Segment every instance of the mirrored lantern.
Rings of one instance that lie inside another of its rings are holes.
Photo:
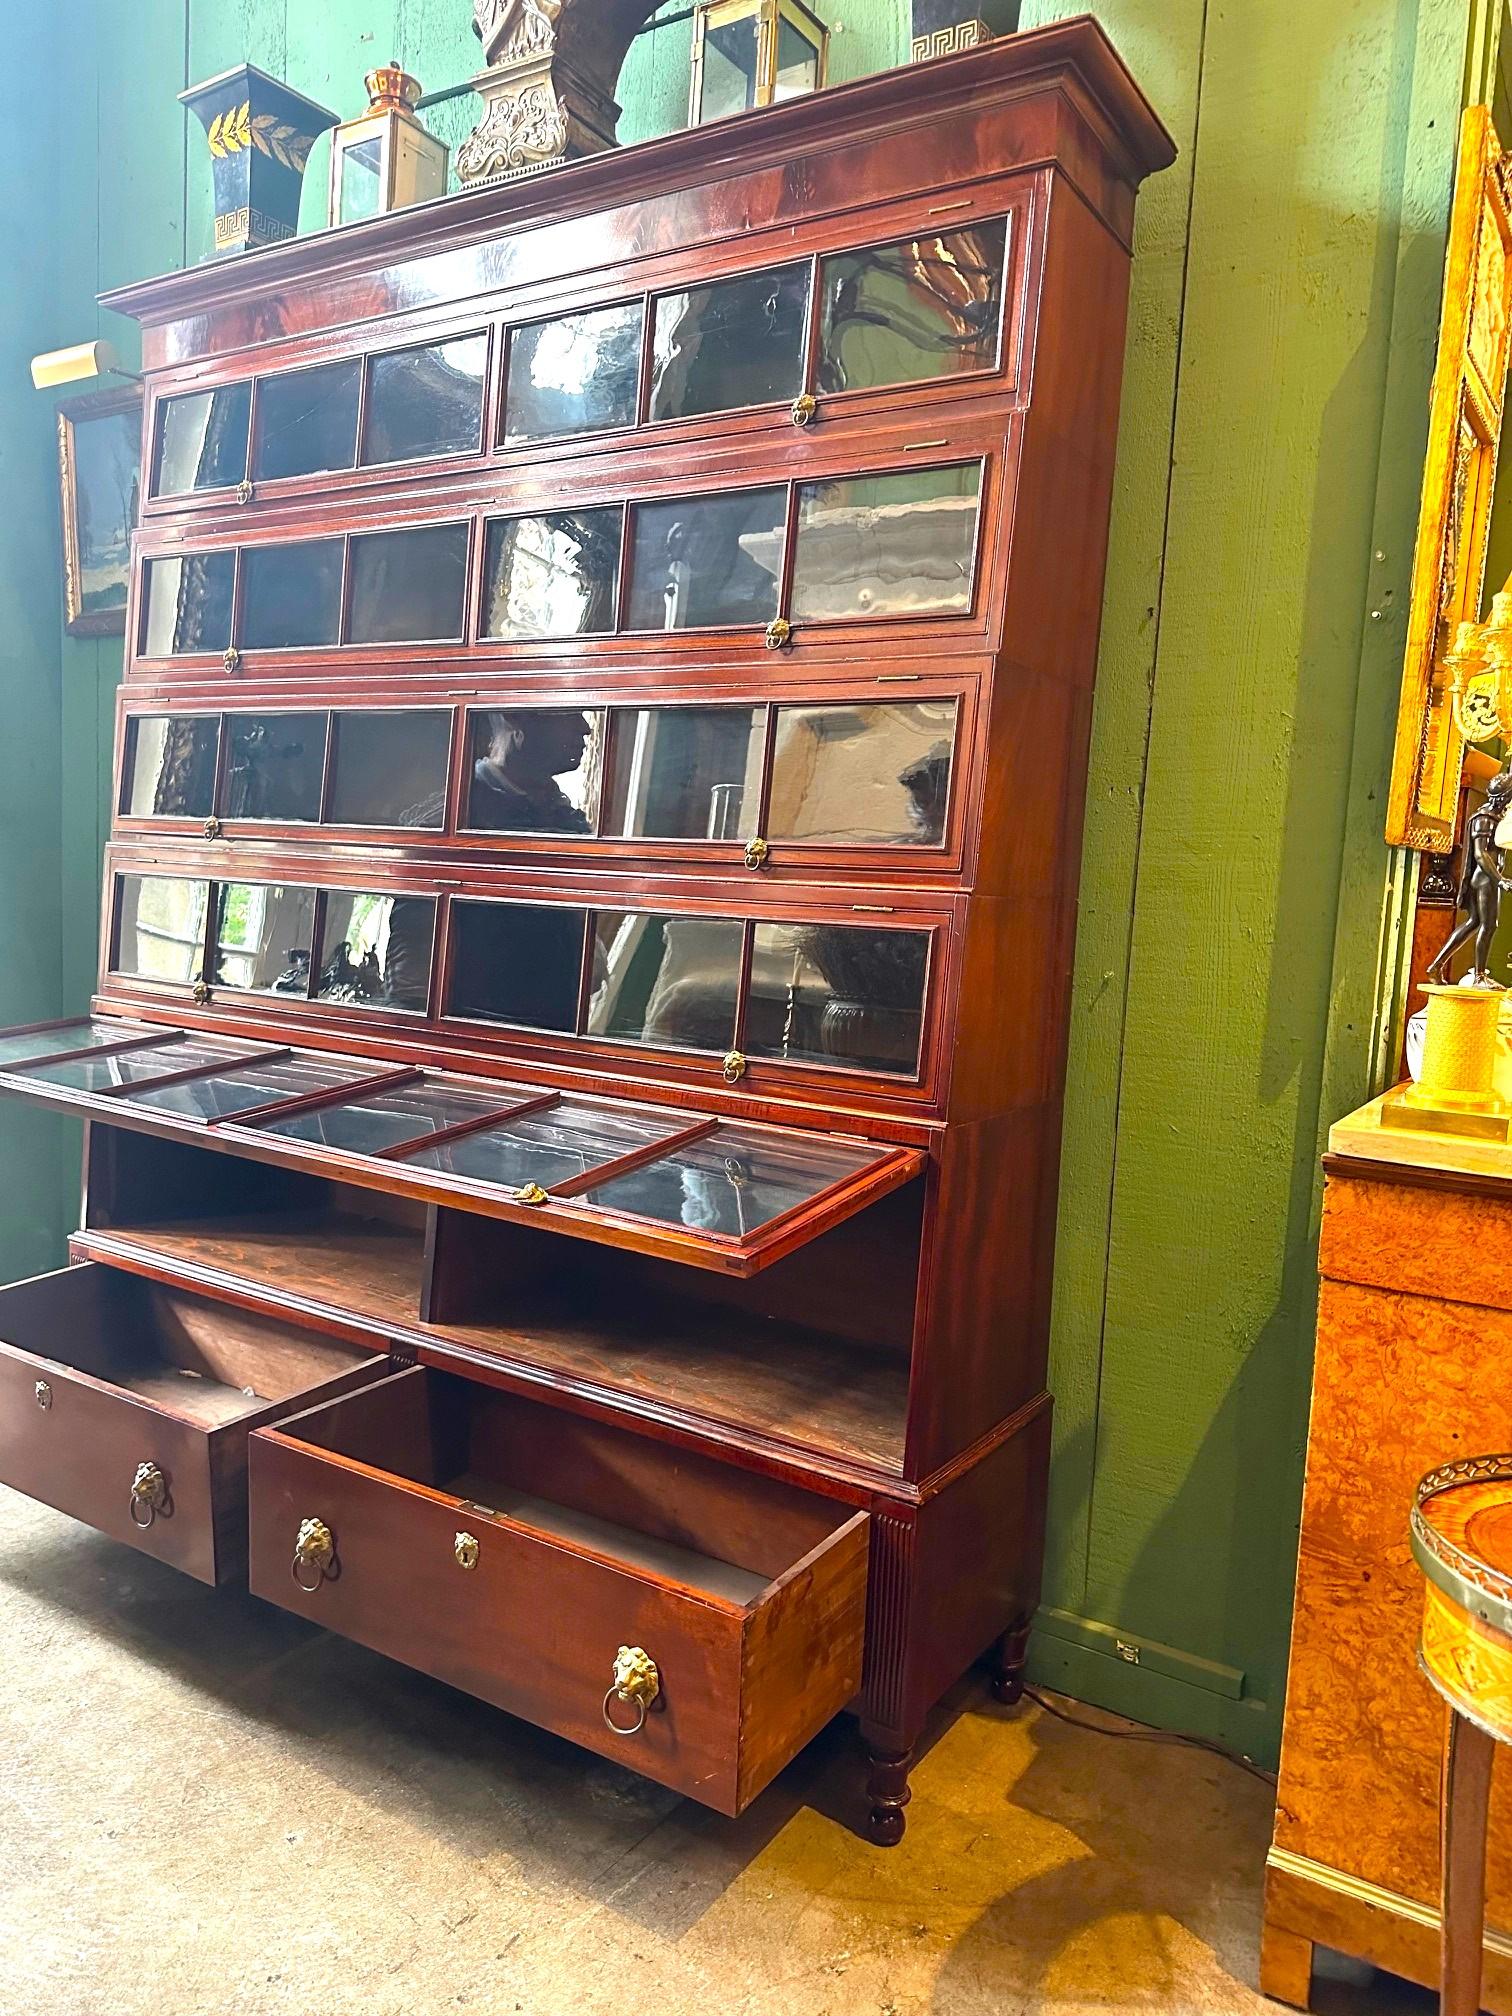
[[[819,89],[824,83],[828,30],[799,0],[701,0],[694,13],[689,125],[698,125]]]
[[[421,84],[395,62],[368,73],[364,81],[370,98],[366,112],[336,128],[332,141],[328,215],[331,225],[346,224],[445,194],[449,155],[448,146],[426,130],[414,111],[421,98]]]

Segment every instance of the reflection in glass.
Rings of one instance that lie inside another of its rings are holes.
[[[503,436],[504,444],[633,425],[636,417],[643,304],[633,302],[521,325],[510,333]]]
[[[57,1028],[0,1034],[0,1069],[13,1069],[29,1060],[125,1041],[148,1033],[145,1026],[125,1021],[77,1021]]]
[[[778,16],[777,47],[772,102],[776,103],[815,91],[819,84],[819,49],[798,32],[794,24],[784,16]]]
[[[604,632],[614,627],[623,514],[617,505],[490,520],[487,529],[482,631],[485,636],[516,639],[557,637]]]
[[[343,549],[340,537],[244,548],[242,560],[244,578],[239,642],[245,650],[300,648],[336,644],[339,635]]]
[[[608,836],[732,840],[752,834],[759,804],[764,710],[745,707],[616,709],[613,765],[604,829]]]
[[[115,1056],[96,1056],[52,1063],[28,1074],[28,1078],[82,1093],[108,1093],[122,1086],[135,1085],[179,1071],[218,1065],[236,1054],[236,1048],[192,1040],[164,1042]]]
[[[478,451],[481,443],[483,387],[487,360],[487,338],[480,334],[373,356],[370,361],[361,461],[370,465]]]
[[[595,829],[602,750],[602,712],[528,707],[511,710],[475,711],[469,714],[471,763],[466,825],[476,830],[587,835]]]
[[[690,916],[679,917],[600,911],[595,917],[587,1033],[621,1041],[646,1043],[665,1047],[726,1052],[733,1043],[744,929],[740,920]]]
[[[957,709],[954,699],[933,701],[781,707],[778,712],[767,837],[818,844],[940,846],[946,829]]]
[[[201,978],[209,887],[208,881],[128,874],[116,877],[116,938],[111,970],[130,976],[184,983],[196,982]]]
[[[273,1117],[254,1123],[261,1131],[354,1154],[377,1154],[402,1142],[423,1142],[427,1136],[499,1111],[531,1095],[523,1088],[504,1083],[483,1090],[436,1080],[278,1119]]]
[[[450,714],[435,709],[385,712],[342,711],[335,716],[336,744],[328,824],[434,829],[443,826],[451,725]]]
[[[917,1074],[929,949],[928,932],[843,926],[760,923],[755,928],[744,1047],[749,1056],[906,1075]]]
[[[210,977],[212,986],[255,992],[271,992],[300,997],[307,995],[314,934],[316,895],[314,888],[232,882],[220,885],[215,964]]]
[[[448,1014],[545,1030],[573,1031],[576,1026],[586,913],[582,909],[454,900],[451,911],[454,951]]]
[[[350,544],[352,577],[349,643],[366,643],[458,640],[462,637],[467,556],[468,526],[461,523],[352,536]]]
[[[128,817],[177,817],[205,819],[213,810],[219,719],[214,714],[198,716],[139,716],[127,718],[122,811]]]
[[[889,386],[991,368],[997,360],[1008,220],[999,218],[972,227],[829,255],[820,266],[821,316],[817,386],[823,393]]]
[[[313,823],[319,819],[327,726],[326,714],[316,713],[227,716],[226,720],[227,754],[222,813],[228,819]]]
[[[433,897],[333,890],[328,892],[317,996],[320,1000],[422,1013],[427,1008],[437,905]]]
[[[720,1236],[741,1238],[877,1162],[883,1150],[816,1139],[803,1142],[781,1141],[740,1125],[722,1125],[709,1135],[583,1193],[585,1201],[596,1206]]]
[[[653,420],[700,415],[793,398],[801,388],[810,271],[807,261],[732,277],[656,299],[649,418]]]
[[[372,1068],[349,1059],[326,1061],[307,1056],[252,1063],[135,1095],[131,1102],[188,1119],[215,1120],[246,1112],[281,1099],[293,1099],[330,1090],[357,1079]]]
[[[230,644],[235,562],[234,550],[225,550],[150,559],[144,565],[142,653],[149,658],[197,652],[222,653]]]
[[[269,376],[259,380],[253,474],[260,479],[274,479],[349,468],[354,465],[361,366],[361,359],[347,359],[326,365]]]
[[[612,1111],[565,1098],[544,1112],[488,1128],[404,1158],[406,1165],[515,1189],[533,1181],[545,1189],[680,1131],[690,1123],[687,1114]]]
[[[799,485],[797,536],[792,595],[793,619],[849,619],[965,611],[970,608],[978,519],[979,464],[973,462],[872,477],[866,476]]]
[[[244,382],[169,398],[159,406],[157,457],[153,486],[154,495],[171,495],[235,485],[246,475],[251,382]]]
[[[765,626],[776,614],[786,502],[785,488],[773,486],[635,506],[633,514],[632,568],[626,625],[633,630],[669,630],[741,623]]]

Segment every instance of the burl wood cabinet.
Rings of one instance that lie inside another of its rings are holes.
[[[733,1814],[838,1710],[857,1712],[869,1747],[872,1838],[901,1836],[910,1747],[943,1688],[993,1645],[1011,1698],[1039,1582],[1047,1434],[1046,1326],[1081,814],[1136,186],[1172,146],[1100,31],[1080,22],[116,293],[145,332],[147,497],[135,553],[99,983],[91,1020],[0,1036],[3,1089],[88,1116],[86,1207],[68,1270],[0,1294],[0,1477],[209,1582],[248,1572],[254,1591]]]
[[[1320,1256],[1322,1279],[1297,1589],[1274,1841],[1268,1861],[1261,1986],[1276,1999],[1308,2007],[1315,1944],[1342,1950],[1429,1986],[1438,1983],[1439,1893],[1438,1798],[1446,1707],[1417,1668],[1425,1584],[1409,1550],[1408,1521],[1417,1481],[1438,1463],[1512,1447],[1512,1264],[1512,1151],[1504,1145],[1382,1129],[1379,1099],[1331,1130]],[[1499,1763],[1493,1796],[1488,1862],[1485,2008],[1512,2016],[1512,1787]]]

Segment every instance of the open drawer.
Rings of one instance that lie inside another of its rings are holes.
[[[249,1432],[315,1397],[329,1397],[376,1377],[387,1361],[313,1333],[88,1262],[0,1289],[0,1481],[214,1585],[239,1575],[245,1560],[246,1457]]]
[[[254,1433],[250,1453],[250,1582],[254,1592],[734,1815],[860,1688],[869,1518],[814,1494],[435,1370],[414,1367]]]

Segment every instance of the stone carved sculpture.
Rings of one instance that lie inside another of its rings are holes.
[[[634,33],[653,12],[657,0],[474,0],[474,30],[481,42],[487,67],[472,83],[485,102],[485,114],[456,154],[457,173],[464,184],[505,178],[614,146],[619,108],[612,98],[613,85]]]

